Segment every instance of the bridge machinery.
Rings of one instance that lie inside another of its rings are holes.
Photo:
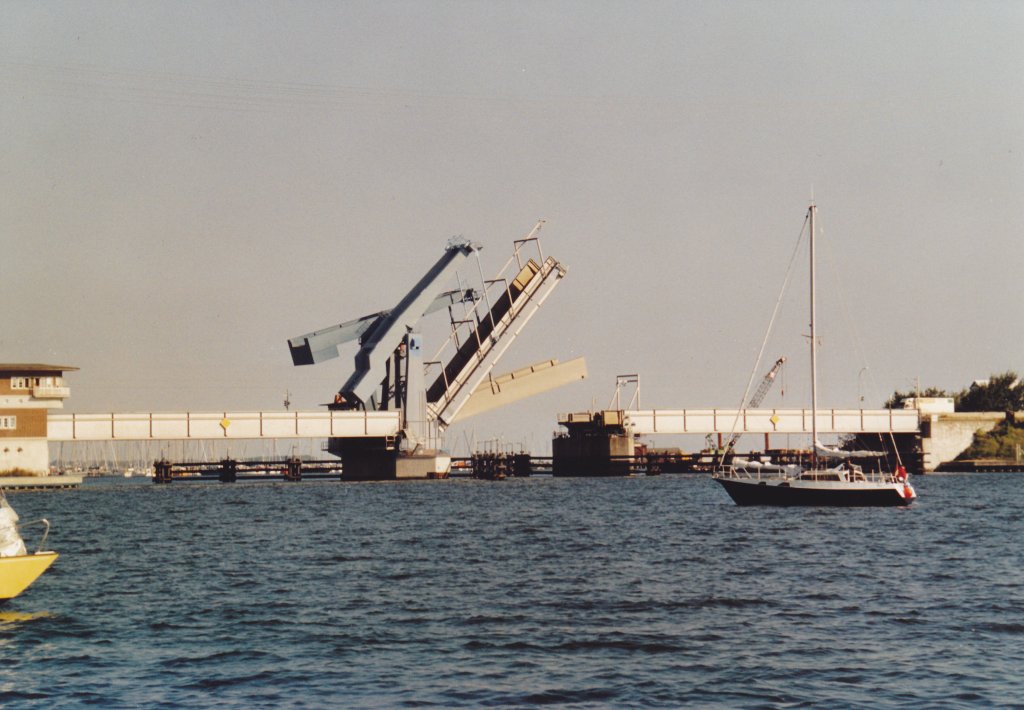
[[[457,237],[449,241],[441,257],[394,307],[288,340],[294,365],[314,365],[339,356],[339,345],[359,341],[353,370],[328,406],[329,410],[395,411],[400,418],[399,433],[393,437],[329,437],[327,450],[342,458],[343,478],[350,480],[384,480],[398,478],[447,477],[451,457],[439,448],[442,432],[454,422],[585,377],[587,371],[582,357],[562,364],[553,359],[498,377],[491,376],[492,369],[567,272],[564,266],[551,257],[544,257],[539,238],[542,220],[523,238],[515,241],[512,255],[494,279],[484,279],[479,259],[481,245]],[[419,326],[424,316],[447,309],[449,325],[448,334],[430,359],[424,359],[424,339]],[[476,257],[479,288],[465,284],[459,270],[471,256]]]

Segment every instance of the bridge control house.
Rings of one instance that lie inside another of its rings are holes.
[[[71,394],[63,379],[63,373],[79,369],[69,366],[38,364],[0,364],[0,475],[23,472],[34,475],[46,475],[49,471],[48,422],[48,410],[63,408],[63,400]]]

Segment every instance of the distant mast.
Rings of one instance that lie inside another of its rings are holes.
[[[817,444],[818,440],[817,427],[817,402],[816,339],[815,325],[816,315],[815,284],[815,224],[816,206],[813,201],[809,207],[810,237],[810,348],[812,415],[812,437],[811,466],[812,470],[817,470]]]

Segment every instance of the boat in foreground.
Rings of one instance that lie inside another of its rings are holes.
[[[734,465],[716,474],[716,478],[737,505],[815,506],[837,506],[846,507],[869,506],[908,506],[917,496],[901,466],[895,474],[881,473],[864,473],[860,467],[845,464],[834,468],[802,470],[797,467],[774,467],[734,460]]]
[[[18,516],[0,490],[0,604],[18,596],[46,571],[58,557],[57,552],[41,550],[49,531],[49,522],[44,519],[27,524],[40,524],[46,527],[39,543],[39,549],[32,554],[27,551],[18,529]]]
[[[51,551],[42,551],[34,553],[18,556],[0,558],[0,603],[16,597],[35,581],[57,559],[58,553]]]
[[[714,477],[738,505],[812,506],[907,506],[917,498],[902,464],[893,472],[865,472],[849,459],[884,456],[883,452],[861,451],[843,451],[822,445],[818,440],[817,420],[816,312],[815,289],[815,226],[816,206],[812,203],[808,210],[810,257],[809,279],[810,283],[810,360],[812,445],[810,466],[792,465],[783,466],[734,458],[732,464],[715,473]],[[829,467],[829,460],[841,462]]]

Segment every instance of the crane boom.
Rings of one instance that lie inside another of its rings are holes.
[[[785,361],[785,357],[780,357],[762,380],[759,386],[745,407],[746,409],[755,408],[759,406],[770,389],[774,382]],[[737,432],[732,435],[723,450],[723,456],[732,451],[735,445],[741,436],[743,432]]]

